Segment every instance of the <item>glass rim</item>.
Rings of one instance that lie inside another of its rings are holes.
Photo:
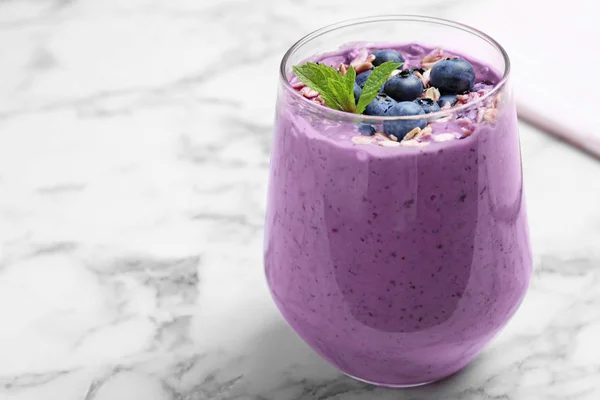
[[[483,32],[468,25],[447,19],[427,16],[407,14],[394,14],[390,15],[379,15],[345,20],[325,26],[311,32],[300,39],[287,50],[282,59],[280,65],[279,76],[285,89],[290,91],[318,113],[325,112],[340,119],[350,119],[354,122],[374,121],[376,123],[386,121],[401,120],[434,119],[444,117],[454,113],[470,109],[474,106],[497,94],[505,85],[510,75],[511,65],[509,57],[506,51],[495,39]],[[290,57],[301,47],[318,37],[341,28],[380,21],[401,21],[426,22],[456,28],[472,34],[486,41],[502,54],[505,66],[501,80],[489,92],[475,100],[452,108],[422,115],[408,116],[371,116],[336,110],[319,104],[303,96],[293,88],[286,75],[286,67]]]

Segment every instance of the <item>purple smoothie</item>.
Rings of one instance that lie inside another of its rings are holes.
[[[408,386],[434,381],[456,372],[470,362],[513,315],[526,292],[531,271],[531,259],[522,184],[522,175],[515,108],[509,89],[499,88],[501,99],[494,122],[476,120],[477,108],[461,112],[473,116],[473,132],[466,138],[419,147],[388,147],[355,144],[350,138],[357,136],[357,123],[325,116],[328,109],[318,110],[291,90],[281,90],[274,136],[266,228],[266,273],[271,292],[282,314],[303,339],[332,364],[353,377],[383,385]],[[431,48],[412,44],[394,46],[406,59],[405,67],[417,67]],[[477,82],[488,81],[496,85],[502,78],[493,68],[464,56],[474,65]],[[452,132],[460,127],[454,120],[431,124],[434,132]],[[331,63],[349,59],[352,49],[324,56]]]

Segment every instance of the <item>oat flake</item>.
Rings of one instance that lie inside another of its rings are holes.
[[[416,136],[421,132],[421,129],[418,127],[416,127],[407,133],[403,139],[403,141],[408,141],[412,139]]]
[[[351,139],[353,143],[358,144],[370,144],[375,142],[375,140],[373,137],[365,136],[361,136],[363,135],[359,136],[355,136]]]
[[[423,97],[426,98],[428,98],[436,102],[440,99],[440,93],[438,89],[434,87],[429,87],[425,92]]]

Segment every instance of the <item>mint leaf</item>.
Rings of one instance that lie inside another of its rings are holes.
[[[335,69],[327,65],[308,62],[306,64],[298,66],[294,66],[293,70],[297,77],[301,81],[310,88],[320,93],[326,105],[333,109],[350,112],[355,112],[355,103],[353,95],[353,85],[356,72],[352,69],[351,76],[348,77],[344,76]]]
[[[327,106],[334,109],[341,110],[342,106],[338,100],[336,94],[329,89],[329,80],[331,77],[331,72],[326,68],[321,68],[321,64],[319,64],[309,62],[301,66],[294,66],[293,69],[297,77],[305,84],[312,89],[320,93]],[[332,67],[333,73],[337,73]]]
[[[404,63],[400,63],[391,61],[387,61],[374,68],[373,71],[366,81],[361,93],[356,109],[356,113],[361,114],[369,103],[378,95],[380,88],[387,80],[392,72]]]
[[[356,77],[356,72],[352,66],[347,70],[346,75],[343,75],[335,69],[327,65],[308,62],[303,65],[293,67],[294,72],[300,81],[301,81],[310,88],[320,93],[326,105],[333,109],[354,113],[355,112],[361,114],[369,103],[376,97],[379,92],[379,88],[383,85],[393,71],[402,65],[402,63],[388,61],[376,67],[366,81],[359,99],[358,104],[356,104],[353,92],[354,84]]]
[[[341,80],[330,79],[328,82],[330,88],[336,95],[336,97],[340,103],[341,107],[341,110],[354,113],[355,109],[355,103],[353,97],[349,97],[346,84],[344,76]]]
[[[318,91],[326,86],[326,82],[321,81],[322,77],[317,68],[315,64],[309,62],[304,65],[300,66],[293,66],[293,70],[298,79],[313,90]]]
[[[351,100],[352,108],[355,112],[356,106],[356,101],[354,97],[354,85],[356,77],[356,72],[353,66],[349,66],[349,68],[346,73],[347,74],[343,77],[345,78],[346,90],[351,93],[352,93]]]

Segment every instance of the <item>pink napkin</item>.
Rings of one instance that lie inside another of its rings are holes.
[[[512,61],[512,81],[518,104],[520,118],[537,126],[556,136],[600,157],[600,131],[597,127],[600,120],[600,35],[600,22],[596,7],[596,2],[588,0],[571,0],[567,2],[545,2],[533,0],[487,0],[474,2],[457,10],[452,17],[486,32],[496,39],[506,48]]]

